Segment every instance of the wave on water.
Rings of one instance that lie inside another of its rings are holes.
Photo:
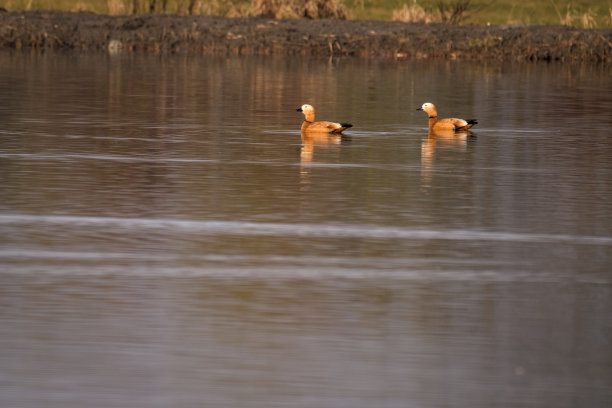
[[[41,215],[15,214],[1,214],[0,225],[21,224],[59,224],[69,226],[94,226],[118,229],[161,229],[211,235],[241,235],[286,236],[318,238],[359,238],[382,239],[433,240],[469,241],[498,241],[528,243],[567,243],[585,245],[612,246],[612,237],[600,236],[581,236],[564,234],[526,233],[473,230],[441,230],[374,225],[336,224],[307,224],[206,220],[190,220],[163,218],[133,218]]]
[[[212,159],[200,159],[178,158],[141,157],[132,156],[110,155],[80,154],[56,154],[52,155],[48,154],[0,154],[0,158],[15,158],[27,160],[57,161],[76,160],[100,160],[126,162],[159,162],[212,163],[218,163],[220,160]]]

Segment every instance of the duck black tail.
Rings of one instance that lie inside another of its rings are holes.
[[[352,124],[346,123],[340,123],[341,126],[345,128],[349,128],[353,126]]]
[[[475,125],[478,124],[477,120],[475,119],[470,119],[465,121],[467,122],[467,123],[471,125]]]

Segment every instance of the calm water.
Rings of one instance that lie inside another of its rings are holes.
[[[390,62],[352,59],[232,58],[138,55],[21,54],[1,53],[0,66],[0,407],[181,407],[399,407],[612,407],[612,72],[611,68],[417,61]],[[436,103],[441,114],[480,120],[472,135],[428,137],[426,115],[414,110],[425,101]],[[301,114],[294,110],[305,102],[316,106],[317,118],[354,123],[344,138],[300,138]]]

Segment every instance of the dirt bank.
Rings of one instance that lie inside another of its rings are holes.
[[[344,55],[373,56],[397,58],[426,58],[567,61],[612,62],[612,30],[589,30],[558,26],[451,26],[436,24],[409,24],[397,22],[314,20],[277,20],[264,18],[232,19],[219,17],[160,15],[115,16],[52,11],[34,11],[30,12],[0,12],[0,46],[12,48],[107,50],[114,52],[141,50],[167,52],[251,54]]]

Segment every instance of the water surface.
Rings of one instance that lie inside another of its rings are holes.
[[[4,53],[0,55],[0,361],[0,404],[13,407],[465,407],[611,406],[612,402],[612,254],[612,75],[607,67],[339,59],[190,57],[186,56]],[[428,136],[426,115],[414,110],[426,101],[437,104],[440,115],[479,119],[473,133],[460,136]],[[354,123],[345,137],[300,137],[302,115],[294,110],[304,103],[314,104],[319,119]]]

